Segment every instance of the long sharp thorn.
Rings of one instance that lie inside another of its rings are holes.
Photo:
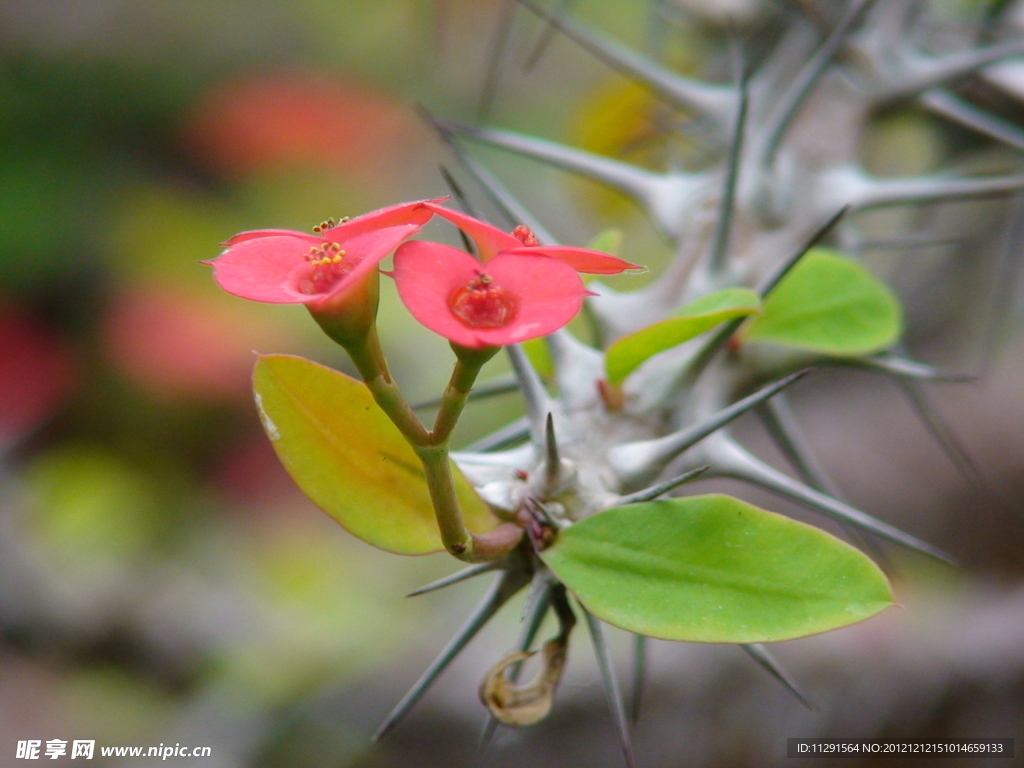
[[[623,754],[628,768],[635,768],[635,764],[632,747],[628,720],[619,685],[614,670],[613,662],[602,623],[588,611],[584,609],[586,619],[598,664],[604,683],[609,704]]]
[[[1012,39],[989,47],[969,49],[932,62],[922,69],[920,73],[906,81],[894,83],[891,87],[884,89],[881,95],[884,98],[901,98],[921,91],[936,85],[948,82],[972,73],[996,62],[1024,54],[1024,40]]]
[[[530,426],[528,418],[523,417],[464,448],[465,453],[475,453],[492,451],[507,447],[529,437],[530,433]]]
[[[862,178],[853,196],[852,207],[859,210],[897,205],[915,205],[947,201],[968,200],[1007,195],[1024,189],[1024,175],[957,178],[936,176],[907,179],[870,179]]]
[[[497,562],[488,562],[473,565],[423,586],[407,594],[406,597],[414,597],[441,589],[469,579],[481,574],[489,572],[501,567]]]
[[[558,28],[549,18],[536,44],[527,59],[525,66],[526,71],[533,69],[547,50],[551,43]],[[558,7],[551,13],[552,18],[561,19],[566,18],[576,0],[560,0]]]
[[[927,429],[937,442],[950,461],[962,476],[972,485],[979,486],[984,484],[983,474],[957,436],[937,411],[918,382],[902,378],[896,380]]]
[[[456,634],[449,642],[420,678],[389,714],[373,736],[373,740],[379,740],[390,732],[422,697],[437,678],[465,646],[507,600],[525,584],[526,578],[522,569],[515,568],[506,571],[498,577],[486,595]]]
[[[745,413],[761,404],[809,373],[811,369],[805,369],[776,381],[722,409],[700,423],[661,438],[640,443],[631,443],[612,448],[608,454],[609,462],[624,483],[634,484],[656,475],[675,457]]]
[[[740,647],[760,666],[785,686],[794,697],[808,709],[812,711],[818,711],[818,707],[803,691],[766,647],[762,644],[745,644]]]
[[[818,491],[845,502],[845,498],[807,443],[802,430],[784,393],[765,403],[760,410],[764,425],[775,443],[797,473],[806,484]],[[839,523],[849,539],[862,549],[869,552],[888,574],[892,572],[891,564],[884,551],[875,541],[856,528],[846,523]]]
[[[539,376],[519,344],[511,344],[505,348],[522,392],[530,427],[531,439],[535,446],[542,446],[545,442],[546,420],[553,411],[554,406]]]
[[[921,103],[927,108],[939,115],[945,117],[988,137],[1020,150],[1024,150],[1024,131],[1009,122],[971,104],[948,91],[940,89],[932,89],[923,93],[920,98]]]
[[[632,693],[630,705],[630,721],[634,725],[638,722],[646,685],[647,653],[648,637],[639,634],[634,636],[633,651],[633,664]]]
[[[513,19],[516,8],[515,0],[504,0],[500,13],[498,23],[490,42],[487,68],[478,111],[478,120],[485,121],[491,113],[499,83],[501,71],[501,65],[510,39]]]
[[[509,151],[542,163],[595,180],[614,188],[643,203],[651,205],[658,195],[663,194],[664,178],[660,175],[627,163],[548,140],[497,129],[473,126],[452,122],[440,121],[439,126],[448,133],[462,135],[483,143]]]
[[[873,4],[874,0],[860,0],[853,4],[812,57],[798,73],[785,92],[781,95],[764,131],[765,139],[762,164],[765,168],[771,166],[787,130],[814,87],[827,70],[842,47],[855,24],[859,21],[865,11]]]
[[[545,574],[536,573],[524,606],[523,625],[517,644],[517,650],[524,652],[528,651],[532,645],[547,613],[551,605],[552,588]],[[479,741],[479,747],[482,751],[488,748],[500,723],[489,714]],[[518,680],[522,670],[522,664],[513,664],[508,671],[508,677],[513,683]]]
[[[738,97],[732,137],[725,169],[725,178],[710,257],[709,270],[714,275],[720,275],[725,268],[733,217],[735,209],[735,200],[740,168],[749,101],[748,80],[744,70],[744,64],[737,48],[738,44],[733,37],[732,49],[738,84]]]
[[[545,472],[548,485],[550,487],[555,485],[561,472],[561,463],[552,414],[548,412],[545,424]]]
[[[557,244],[557,240],[504,187],[492,174],[462,151],[452,137],[457,133],[587,177],[618,189],[641,203],[661,230],[670,234],[677,233],[680,225],[680,208],[705,185],[704,173],[687,173],[677,170],[669,174],[655,173],[633,165],[545,140],[487,128],[482,128],[434,120],[433,124],[466,167],[477,179],[487,194],[508,217],[512,224],[526,224],[544,244]]]
[[[689,471],[681,475],[648,488],[622,497],[617,501],[616,506],[621,506],[653,500],[665,494],[683,484],[697,478],[709,469],[709,464]]]
[[[887,374],[900,379],[906,379],[955,383],[965,383],[977,380],[977,376],[969,374],[944,373],[929,365],[913,360],[886,353],[869,357],[853,359],[846,361],[835,360],[832,364],[839,365],[851,365],[855,367],[865,368]]]
[[[766,278],[758,288],[758,294],[765,299],[771,292],[800,261],[808,252],[814,248],[826,238],[850,210],[850,206],[844,206],[839,209],[820,227],[807,239],[804,244],[789,257],[778,265]]]
[[[512,377],[505,377],[474,387],[468,396],[468,400],[476,400],[509,393],[517,390],[519,385],[516,379]],[[440,396],[417,402],[411,406],[415,410],[436,407],[441,404],[443,397]]]
[[[556,17],[530,0],[517,0],[538,16],[546,19],[560,31],[594,56],[625,76],[646,85],[662,98],[677,107],[695,111],[720,126],[727,122],[730,98],[729,88],[703,83],[685,78],[653,61],[583,27],[568,20]]]
[[[885,539],[951,564],[955,562],[949,554],[893,526],[883,522],[841,501],[815,490],[758,459],[734,442],[724,437],[705,449],[716,474],[744,481],[795,501],[836,520],[850,523]]]
[[[766,428],[780,450],[804,482],[818,490],[838,498],[842,497],[840,491],[812,451],[808,446],[790,405],[784,394],[780,395],[762,406],[760,412]]]

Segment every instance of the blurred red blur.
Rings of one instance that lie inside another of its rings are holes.
[[[356,82],[314,74],[266,74],[228,81],[207,94],[197,107],[185,130],[185,141],[204,164],[229,178],[282,166],[316,166],[369,177],[410,141],[412,128],[409,116],[399,103],[365,85]]]
[[[71,349],[44,321],[23,308],[0,299],[0,445],[9,444],[41,424],[55,412],[76,387],[78,372]]]
[[[108,356],[125,377],[152,396],[162,400],[189,399],[241,399],[248,402],[249,380],[253,362],[253,343],[274,343],[283,336],[266,323],[253,323],[249,315],[217,301],[208,301],[172,286],[147,285],[123,290],[114,297],[102,329],[103,341]]]

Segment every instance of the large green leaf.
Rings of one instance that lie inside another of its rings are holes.
[[[283,465],[304,494],[354,535],[375,546],[400,554],[425,554],[443,549],[421,464],[414,452],[376,403],[363,383],[298,356],[273,355],[259,358],[254,373],[254,392],[263,425]],[[479,534],[498,525],[496,519],[458,470],[453,466],[458,497],[468,529]]]
[[[729,288],[702,297],[682,308],[674,317],[661,321],[616,341],[606,351],[606,372],[610,383],[616,384],[622,381],[645,361],[656,354],[683,343],[727,320],[760,312],[761,301],[755,292],[740,288]]]
[[[561,530],[553,545],[541,553],[542,559],[596,617],[637,634],[678,641],[752,643],[796,638],[848,625],[876,614],[893,602],[888,583],[879,568],[862,553],[819,529],[765,511],[728,496],[708,495],[631,505],[607,510]]]
[[[765,299],[763,315],[751,319],[741,330],[741,336],[745,341],[769,342],[833,356],[858,356],[881,351],[896,341],[902,330],[902,314],[899,302],[886,286],[861,265],[825,249],[815,249],[808,253]]]

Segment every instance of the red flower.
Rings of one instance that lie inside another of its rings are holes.
[[[424,204],[428,209],[456,225],[475,243],[481,260],[486,263],[500,254],[509,254],[543,256],[554,258],[566,263],[576,271],[597,274],[617,274],[629,269],[643,268],[597,250],[562,246],[542,246],[529,228],[520,225],[510,234],[471,216],[446,208],[431,201]]]
[[[314,310],[333,304],[375,269],[378,263],[433,215],[427,205],[436,201],[417,201],[380,209],[336,225],[331,222],[315,228],[316,235],[290,230],[262,230],[240,233],[223,244],[227,249],[217,258],[207,263],[213,266],[216,282],[227,292],[248,299],[270,303],[305,304]]]
[[[393,276],[403,303],[420,323],[462,347],[475,348],[512,344],[548,334],[568,323],[580,309],[584,297],[588,294],[579,276],[571,266],[555,259],[539,258],[529,253],[501,252],[484,264],[464,252],[446,245],[413,240],[402,245],[396,252]]]

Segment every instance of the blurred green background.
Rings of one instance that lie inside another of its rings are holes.
[[[275,227],[307,230],[321,220],[447,192],[437,166],[452,161],[413,109],[418,103],[449,119],[476,120],[502,0],[294,0],[131,3],[124,0],[2,0],[0,21],[0,764],[11,764],[18,739],[96,739],[98,745],[211,745],[214,757],[165,763],[206,766],[518,765],[522,755],[556,764],[616,765],[618,757],[587,650],[565,692],[565,712],[534,731],[510,736],[489,756],[476,755],[477,679],[510,645],[516,610],[482,638],[389,742],[373,746],[368,736],[466,611],[482,584],[409,601],[402,594],[455,568],[446,555],[406,560],[372,550],[344,533],[296,492],[264,439],[248,393],[253,351],[298,353],[348,371],[347,362],[299,308],[251,304],[219,292],[201,261],[218,255],[218,243],[240,230]],[[535,70],[505,76],[491,109],[493,123],[644,159],[648,98],[566,43],[556,43]],[[760,718],[765,740],[829,729],[830,712],[807,714],[730,649],[664,650],[688,700],[656,688],[651,721],[636,737],[646,765],[673,764],[672,709],[721,737]],[[665,250],[629,205],[596,188],[497,154],[480,154],[568,242],[584,243],[610,224],[626,230],[625,259],[657,266]],[[1007,550],[989,570],[986,537],[966,559],[997,592],[945,572],[921,578],[935,631],[910,631],[912,639],[937,638],[959,614],[933,593],[974,605],[993,594],[1017,596],[992,616],[1001,638],[1023,622],[1019,508],[1011,502],[992,534]],[[797,644],[791,655],[827,702],[851,695],[849,686],[875,685],[862,699],[885,695],[858,667],[893,651],[884,634],[908,631],[883,623],[822,646]],[[410,322],[385,284],[382,332],[398,376],[412,400],[437,395],[447,375],[448,347]],[[872,137],[872,161],[891,173],[924,171],[947,155],[951,138],[926,121],[894,115]],[[645,20],[630,2],[579,2],[581,16],[634,42],[645,33]],[[519,414],[515,396],[471,408],[458,438],[469,442]],[[708,764],[742,764],[745,754],[700,741],[687,754]],[[1004,682],[1009,725],[1020,709],[1023,660],[1005,649],[1017,666]],[[696,33],[671,55],[691,67],[713,44]],[[870,445],[893,421],[886,410],[874,417],[850,443]],[[992,449],[1013,469],[1022,441],[999,435]],[[912,482],[887,477],[872,500],[931,478],[926,468]],[[942,499],[960,514],[972,492],[952,483]],[[852,414],[874,395],[868,385],[842,393]],[[1020,421],[1020,387],[994,389]],[[903,511],[935,503],[911,490],[897,495]],[[540,32],[535,24],[510,55],[521,60]],[[935,537],[947,545],[958,529],[934,524]],[[920,461],[954,475],[933,452]],[[495,360],[485,377],[501,376],[505,363]],[[1003,493],[1018,498],[1020,476]],[[985,441],[984,422],[970,436]]]

